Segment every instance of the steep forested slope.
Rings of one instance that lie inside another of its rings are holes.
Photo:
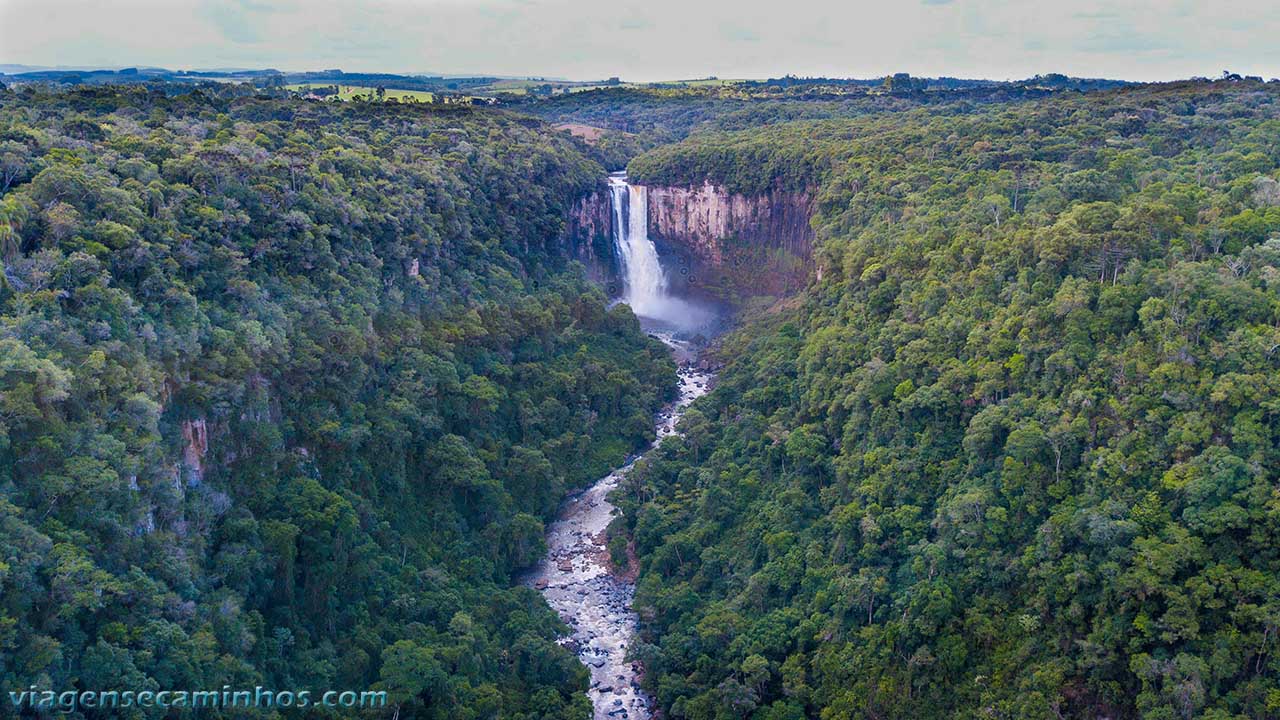
[[[556,122],[581,123],[607,131],[592,142],[592,151],[606,166],[620,168],[641,152],[679,141],[692,133],[744,129],[797,120],[857,116],[869,113],[899,111],[917,107],[926,102],[950,103],[954,100],[947,95],[902,97],[886,95],[867,95],[860,89],[852,95],[829,95],[808,87],[789,95],[776,86],[755,87],[749,84],[718,87],[676,88],[610,88],[570,93],[519,106],[519,110]]]
[[[553,641],[561,624],[533,590],[509,588],[511,571],[540,557],[543,522],[566,489],[598,474],[652,437],[651,414],[675,379],[665,348],[643,335],[626,307],[606,310],[605,298],[557,255],[564,209],[604,171],[540,123],[495,112],[176,95],[136,88],[53,93],[0,91],[0,569],[0,686],[51,689],[387,688],[402,717],[582,717],[587,712],[584,669]]]
[[[753,129],[792,121],[855,117],[929,107],[935,112],[965,111],[975,105],[1002,104],[1123,85],[1122,81],[1078,79],[1054,74],[1010,82],[940,78],[926,79],[900,75],[878,80],[850,80],[788,77],[759,81],[731,81],[725,84],[682,86],[611,87],[572,92],[545,99],[530,97],[515,106],[520,110],[552,121],[584,124],[606,131],[592,141],[592,152],[610,168],[620,168],[641,152],[674,143],[696,133]],[[753,173],[754,178],[769,178],[766,170]]]
[[[621,490],[642,563],[638,601],[648,639],[639,649],[660,703],[673,718],[1280,718],[1280,182],[1280,91],[1258,83],[1187,83],[980,109],[923,110],[851,120],[791,124],[727,135],[702,135],[633,162],[633,174],[674,182],[760,183],[750,168],[768,168],[772,181],[819,185],[820,277],[791,309],[762,318],[726,343],[720,386],[685,416],[683,440],[671,440]]]

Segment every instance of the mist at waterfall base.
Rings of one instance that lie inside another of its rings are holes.
[[[645,330],[670,333],[678,337],[709,336],[719,333],[722,315],[709,305],[673,295],[669,291],[668,279],[654,244],[648,237],[647,191],[645,187],[628,184],[625,173],[613,173],[609,177],[613,214],[614,242],[624,286],[618,301],[627,303],[640,320]]]

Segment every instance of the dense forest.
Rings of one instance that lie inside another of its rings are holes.
[[[642,564],[637,601],[645,636],[635,654],[647,664],[649,685],[669,718],[1047,718],[1280,719],[1280,158],[1280,88],[1247,81],[1137,87],[1006,104],[956,104],[694,135],[631,161],[633,180],[669,184],[716,183],[738,191],[804,186],[817,192],[817,276],[805,293],[756,318],[723,343],[720,384],[681,421],[684,434],[641,463],[619,491]]]
[[[544,524],[566,491],[604,472],[652,439],[652,413],[672,391],[676,372],[664,346],[644,335],[626,305],[612,308],[558,244],[567,207],[605,172],[573,143],[534,119],[489,111],[254,98],[238,89],[171,93],[137,85],[54,92],[31,87],[0,91],[0,672],[4,689],[49,689],[386,689],[400,718],[579,718],[589,714],[585,669],[555,641],[564,627],[534,590],[513,586],[512,573],[541,557]]]
[[[634,540],[642,637],[631,649],[664,716],[675,719],[1093,718],[1171,720],[1280,720],[1280,84],[1242,79],[1121,87],[1049,76],[1015,84],[830,83],[786,78],[757,84],[588,90],[501,108],[306,101],[246,85],[109,85],[74,89],[0,88],[0,688],[75,689],[386,689],[398,718],[588,718],[588,671],[557,641],[566,629],[539,594],[515,578],[545,553],[544,527],[566,493],[604,474],[653,440],[653,414],[674,392],[676,371],[667,349],[585,277],[564,234],[566,215],[613,168],[646,185],[716,185],[741,194],[802,190],[814,199],[815,273],[802,293],[750,311],[711,351],[723,371],[671,437],[622,480],[612,550],[622,565]],[[566,122],[604,130],[589,144],[555,128]]]
[[[961,111],[972,105],[1003,104],[1120,85],[1120,81],[1088,80],[1054,74],[1010,82],[959,80],[948,78],[915,78],[903,73],[876,80],[846,80],[788,77],[757,81],[732,81],[722,85],[615,87],[568,93],[548,99],[529,98],[515,105],[520,110],[555,122],[584,124],[607,131],[592,143],[592,151],[608,167],[619,170],[643,151],[664,147],[697,133],[752,129],[767,125],[807,120],[856,117],[871,114],[899,112],[924,106],[945,113]],[[768,170],[754,174],[757,179],[769,180]]]

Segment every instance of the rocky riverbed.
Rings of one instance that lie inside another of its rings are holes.
[[[596,720],[645,720],[650,717],[651,700],[639,689],[640,665],[626,658],[637,629],[637,615],[631,610],[634,583],[611,572],[605,532],[616,511],[607,497],[634,464],[635,459],[606,476],[587,489],[567,499],[547,533],[548,554],[525,580],[540,591],[573,632],[561,642],[574,649],[591,674],[590,696]],[[713,375],[695,366],[689,348],[665,337],[680,363],[680,397],[655,417],[657,443],[671,434],[688,404],[708,391]]]

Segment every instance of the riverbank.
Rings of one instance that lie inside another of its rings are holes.
[[[626,657],[636,634],[638,619],[631,606],[634,593],[634,577],[614,572],[609,561],[606,530],[616,512],[608,497],[638,458],[634,459],[565,501],[555,521],[547,528],[547,554],[525,581],[540,591],[573,632],[561,642],[574,651],[591,672],[590,696],[596,720],[646,720],[651,717],[651,700],[640,690],[641,666]],[[686,407],[709,390],[714,376],[698,367],[696,356],[686,344],[664,337],[680,365],[678,398],[655,417],[655,441],[650,450],[674,431]]]

